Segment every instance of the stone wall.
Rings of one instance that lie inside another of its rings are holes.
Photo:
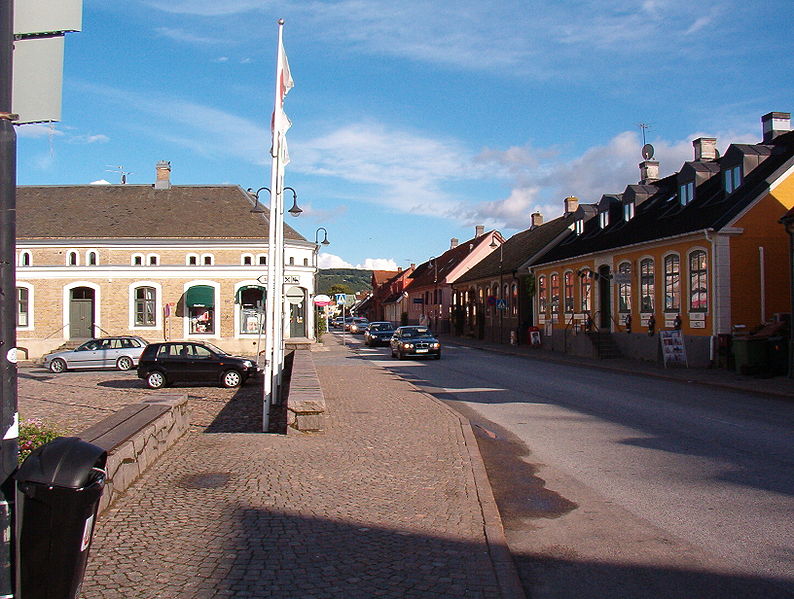
[[[318,432],[324,430],[326,405],[310,350],[295,350],[293,354],[293,360],[287,404],[287,424],[290,428],[304,432]]]

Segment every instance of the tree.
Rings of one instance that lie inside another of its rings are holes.
[[[354,294],[354,291],[348,286],[344,284],[333,284],[329,289],[329,295],[333,296],[340,293],[348,295]]]

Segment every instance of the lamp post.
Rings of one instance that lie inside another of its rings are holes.
[[[492,236],[492,240],[488,247],[495,250],[498,246],[500,250],[499,267],[499,291],[497,295],[504,295],[503,290],[503,243],[499,244],[496,243],[495,237]],[[499,343],[503,343],[503,315],[504,309],[501,309],[495,306],[499,313]],[[504,297],[501,300],[506,301]]]
[[[316,294],[318,290],[319,257],[320,245],[331,245],[327,238],[327,230],[323,227],[319,227],[315,232],[314,269],[315,267],[314,276],[314,289]],[[318,305],[315,314],[315,323],[312,323],[316,331],[317,328],[316,319],[320,309]],[[323,231],[323,241],[318,241],[320,231]],[[323,306],[323,312],[327,315],[327,309]]]
[[[438,335],[438,320],[439,304],[442,303],[438,301],[438,276],[437,261],[435,256],[432,256],[429,262],[432,263],[434,270],[434,278],[433,282],[434,286],[433,301],[433,331]]]

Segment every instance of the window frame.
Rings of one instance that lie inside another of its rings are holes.
[[[689,182],[680,183],[678,187],[678,191],[679,201],[682,206],[686,206],[694,200],[695,186],[694,181],[687,181]]]
[[[593,281],[592,272],[588,267],[580,271],[580,283],[579,287],[580,299],[579,305],[580,307],[580,312],[590,314],[592,307],[592,285]]]
[[[157,328],[158,324],[157,320],[158,289],[148,285],[139,285],[133,288],[133,318],[134,328],[150,329]],[[152,291],[152,297],[138,297],[141,291]],[[151,322],[147,322],[146,315],[151,316]],[[139,316],[143,317],[139,320]]]
[[[623,207],[623,211],[624,221],[628,222],[634,218],[635,214],[635,205],[633,201],[629,201],[624,203]]]
[[[69,250],[66,255],[66,266],[79,266],[79,252],[75,250]]]
[[[617,286],[618,312],[622,314],[628,314],[632,312],[632,305],[631,307],[632,295],[631,266],[631,262],[627,261],[623,261],[618,265],[617,274],[629,274],[629,283],[620,282]]]
[[[687,256],[688,272],[688,311],[694,313],[704,313],[708,312],[709,302],[709,273],[708,254],[705,249],[697,248],[690,251]],[[701,307],[695,307],[693,304],[695,293],[702,294],[706,297],[701,303]],[[693,266],[693,260],[696,256],[698,257],[702,256],[702,264],[698,264],[696,269]]]
[[[538,299],[538,310],[539,314],[546,314],[548,310],[548,300],[547,275],[539,275],[537,279]]]
[[[32,252],[29,250],[21,250],[19,254],[18,266],[23,267],[28,267],[32,266]]]
[[[550,290],[550,299],[551,311],[553,315],[560,313],[560,279],[559,274],[555,272],[550,275],[550,282],[549,286]]]
[[[651,314],[655,312],[655,259],[647,257],[640,260],[640,313]]]
[[[32,316],[32,287],[26,284],[16,284],[16,317],[15,315],[16,328],[22,330],[31,330],[33,321]],[[21,324],[21,317],[23,313],[25,316],[25,323]],[[24,301],[25,310],[21,310]],[[24,294],[24,299],[22,297]]]
[[[574,291],[573,272],[569,270],[564,272],[563,277],[563,309],[564,313],[570,314],[574,312],[575,305],[574,296]]]
[[[681,309],[681,273],[680,256],[676,253],[672,253],[664,256],[663,263],[663,278],[664,300],[663,311],[666,313],[679,313]],[[675,264],[675,269],[667,266]]]
[[[134,253],[131,257],[131,266],[143,266],[145,263],[145,258],[144,254],[140,253]]]
[[[731,194],[742,184],[743,180],[742,165],[735,165],[735,166],[728,168],[723,171],[723,188],[726,194]]]

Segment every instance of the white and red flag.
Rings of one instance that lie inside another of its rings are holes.
[[[284,49],[280,29],[279,36],[276,79],[276,94],[271,124],[272,132],[272,138],[271,155],[275,158],[280,156],[282,165],[289,164],[289,156],[287,151],[286,134],[292,123],[284,111],[284,99],[294,85],[287,57]]]

